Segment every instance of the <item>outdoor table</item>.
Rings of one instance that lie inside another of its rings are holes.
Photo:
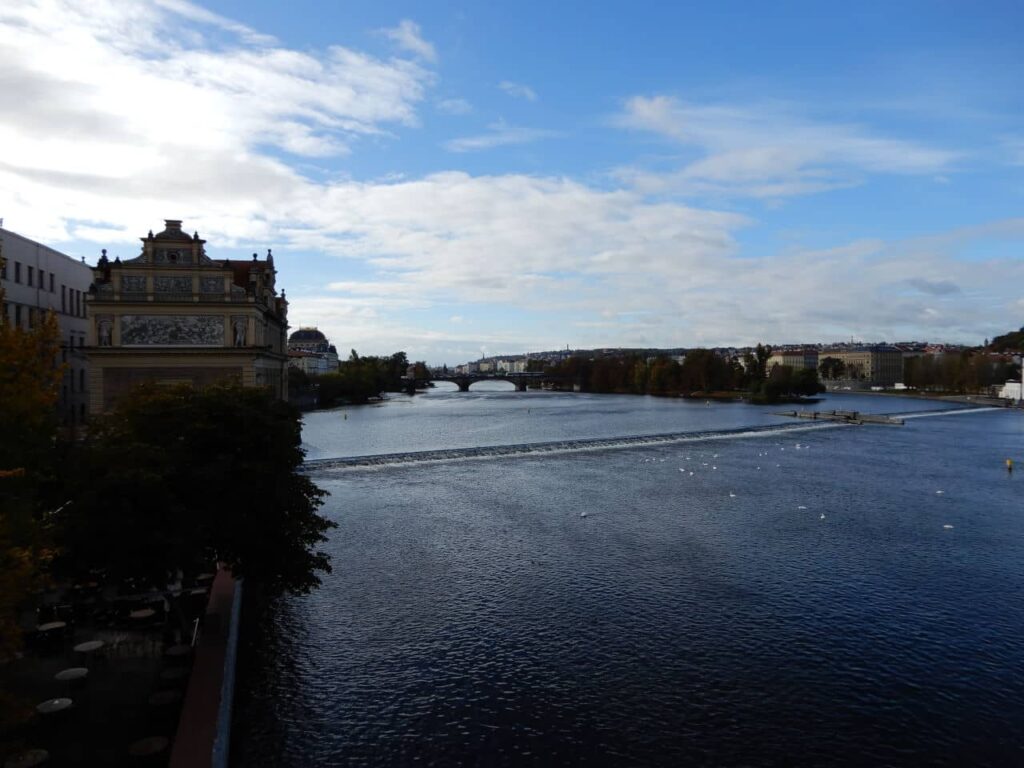
[[[73,702],[71,698],[55,698],[43,702],[35,707],[40,714],[47,715],[60,712],[70,707]]]
[[[157,754],[167,749],[169,745],[169,741],[166,737],[158,736],[152,736],[135,741],[128,749],[128,754],[132,757],[149,757]]]
[[[156,614],[155,610],[150,608],[142,608],[130,612],[130,618],[136,620],[141,620],[151,618]]]
[[[80,643],[74,646],[73,649],[76,653],[88,654],[96,651],[100,649],[104,646],[104,642],[100,640],[93,640]]]
[[[52,621],[37,626],[37,631],[44,633],[48,633],[60,629],[66,628],[66,622],[60,621]]]
[[[65,682],[80,680],[88,676],[89,670],[84,667],[73,667],[62,670],[55,675],[55,680]]]
[[[5,768],[34,768],[46,762],[49,758],[49,753],[46,749],[33,748],[22,752],[7,759],[4,764]]]

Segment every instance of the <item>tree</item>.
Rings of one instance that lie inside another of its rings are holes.
[[[56,361],[59,350],[59,327],[53,313],[46,313],[33,330],[13,327],[0,317],[0,661],[7,659],[20,648],[21,638],[16,614],[24,599],[45,580],[45,567],[52,554],[49,525],[45,512],[49,502],[54,466],[54,443],[57,427],[55,407],[64,367]],[[3,292],[0,288],[0,307],[3,303]]]
[[[303,460],[298,411],[263,390],[227,383],[199,390],[186,386],[164,389],[148,384],[122,399],[110,415],[95,419],[70,471],[69,481],[76,489],[75,502],[60,515],[65,552],[59,565],[72,575],[94,567],[106,568],[112,575],[138,577],[158,583],[173,571],[202,569],[215,558],[268,593],[306,592],[320,583],[319,574],[330,572],[329,556],[316,550],[334,524],[316,513],[325,494],[298,470]]]
[[[812,368],[804,369],[798,369],[785,365],[775,365],[772,369],[768,377],[752,394],[751,398],[752,402],[766,404],[776,403],[788,398],[812,396],[824,390],[818,378],[816,370]]]
[[[828,380],[832,380],[842,378],[845,372],[846,367],[844,361],[838,358],[827,356],[820,361],[819,370],[821,377]]]

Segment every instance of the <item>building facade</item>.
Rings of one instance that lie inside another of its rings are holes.
[[[289,366],[299,369],[308,375],[319,375],[338,372],[339,362],[336,348],[330,344],[325,335],[315,327],[303,327],[292,333],[288,340],[288,360]]]
[[[882,345],[868,347],[835,349],[823,352],[822,357],[831,357],[842,361],[844,365],[843,379],[864,383],[866,385],[890,387],[903,380],[903,352],[899,348]]]
[[[766,363],[766,370],[769,374],[776,365],[791,367],[795,370],[808,369],[817,370],[819,357],[817,349],[803,349],[799,350],[777,351],[771,354]]]
[[[151,381],[167,384],[185,383],[200,387],[231,378],[246,386],[267,387],[278,397],[287,399],[287,303],[283,293],[277,294],[272,253],[262,260],[253,254],[252,260],[211,260],[198,233],[187,235],[178,220],[165,220],[165,230],[142,238],[142,251],[135,259],[109,261],[105,251],[94,272],[94,289],[88,298],[89,322],[87,349],[90,360],[90,400],[92,412],[108,411],[116,399],[140,382]]]
[[[83,422],[87,415],[89,396],[88,362],[85,352],[88,324],[86,317],[86,297],[93,279],[92,271],[87,265],[60,252],[0,227],[0,279],[4,290],[3,321],[24,329],[31,329],[40,322],[47,311],[55,312],[60,329],[60,360],[66,367],[59,395],[58,408],[60,420],[66,427],[73,427]]]

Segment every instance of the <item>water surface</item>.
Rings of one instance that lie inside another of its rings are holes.
[[[1006,475],[1003,460],[1021,453],[1024,413],[1001,411],[912,419],[903,427],[845,427],[622,449],[400,465],[314,474],[330,495],[324,512],[340,524],[327,546],[336,568],[316,593],[283,601],[250,633],[233,749],[235,765],[921,765],[1011,765],[1024,763],[1021,735],[1024,718],[1024,526],[1020,478]],[[325,453],[342,446],[351,454],[597,436],[657,433],[786,421],[763,409],[625,397],[469,392],[363,410],[311,415],[306,438]],[[934,408],[935,403],[841,396],[839,406],[890,412]]]

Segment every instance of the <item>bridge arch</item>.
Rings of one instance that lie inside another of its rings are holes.
[[[478,391],[493,391],[497,392],[516,391],[519,389],[516,382],[510,379],[499,377],[485,378],[475,379],[467,382],[466,389],[462,389],[460,384],[460,390],[467,391],[471,388]]]

